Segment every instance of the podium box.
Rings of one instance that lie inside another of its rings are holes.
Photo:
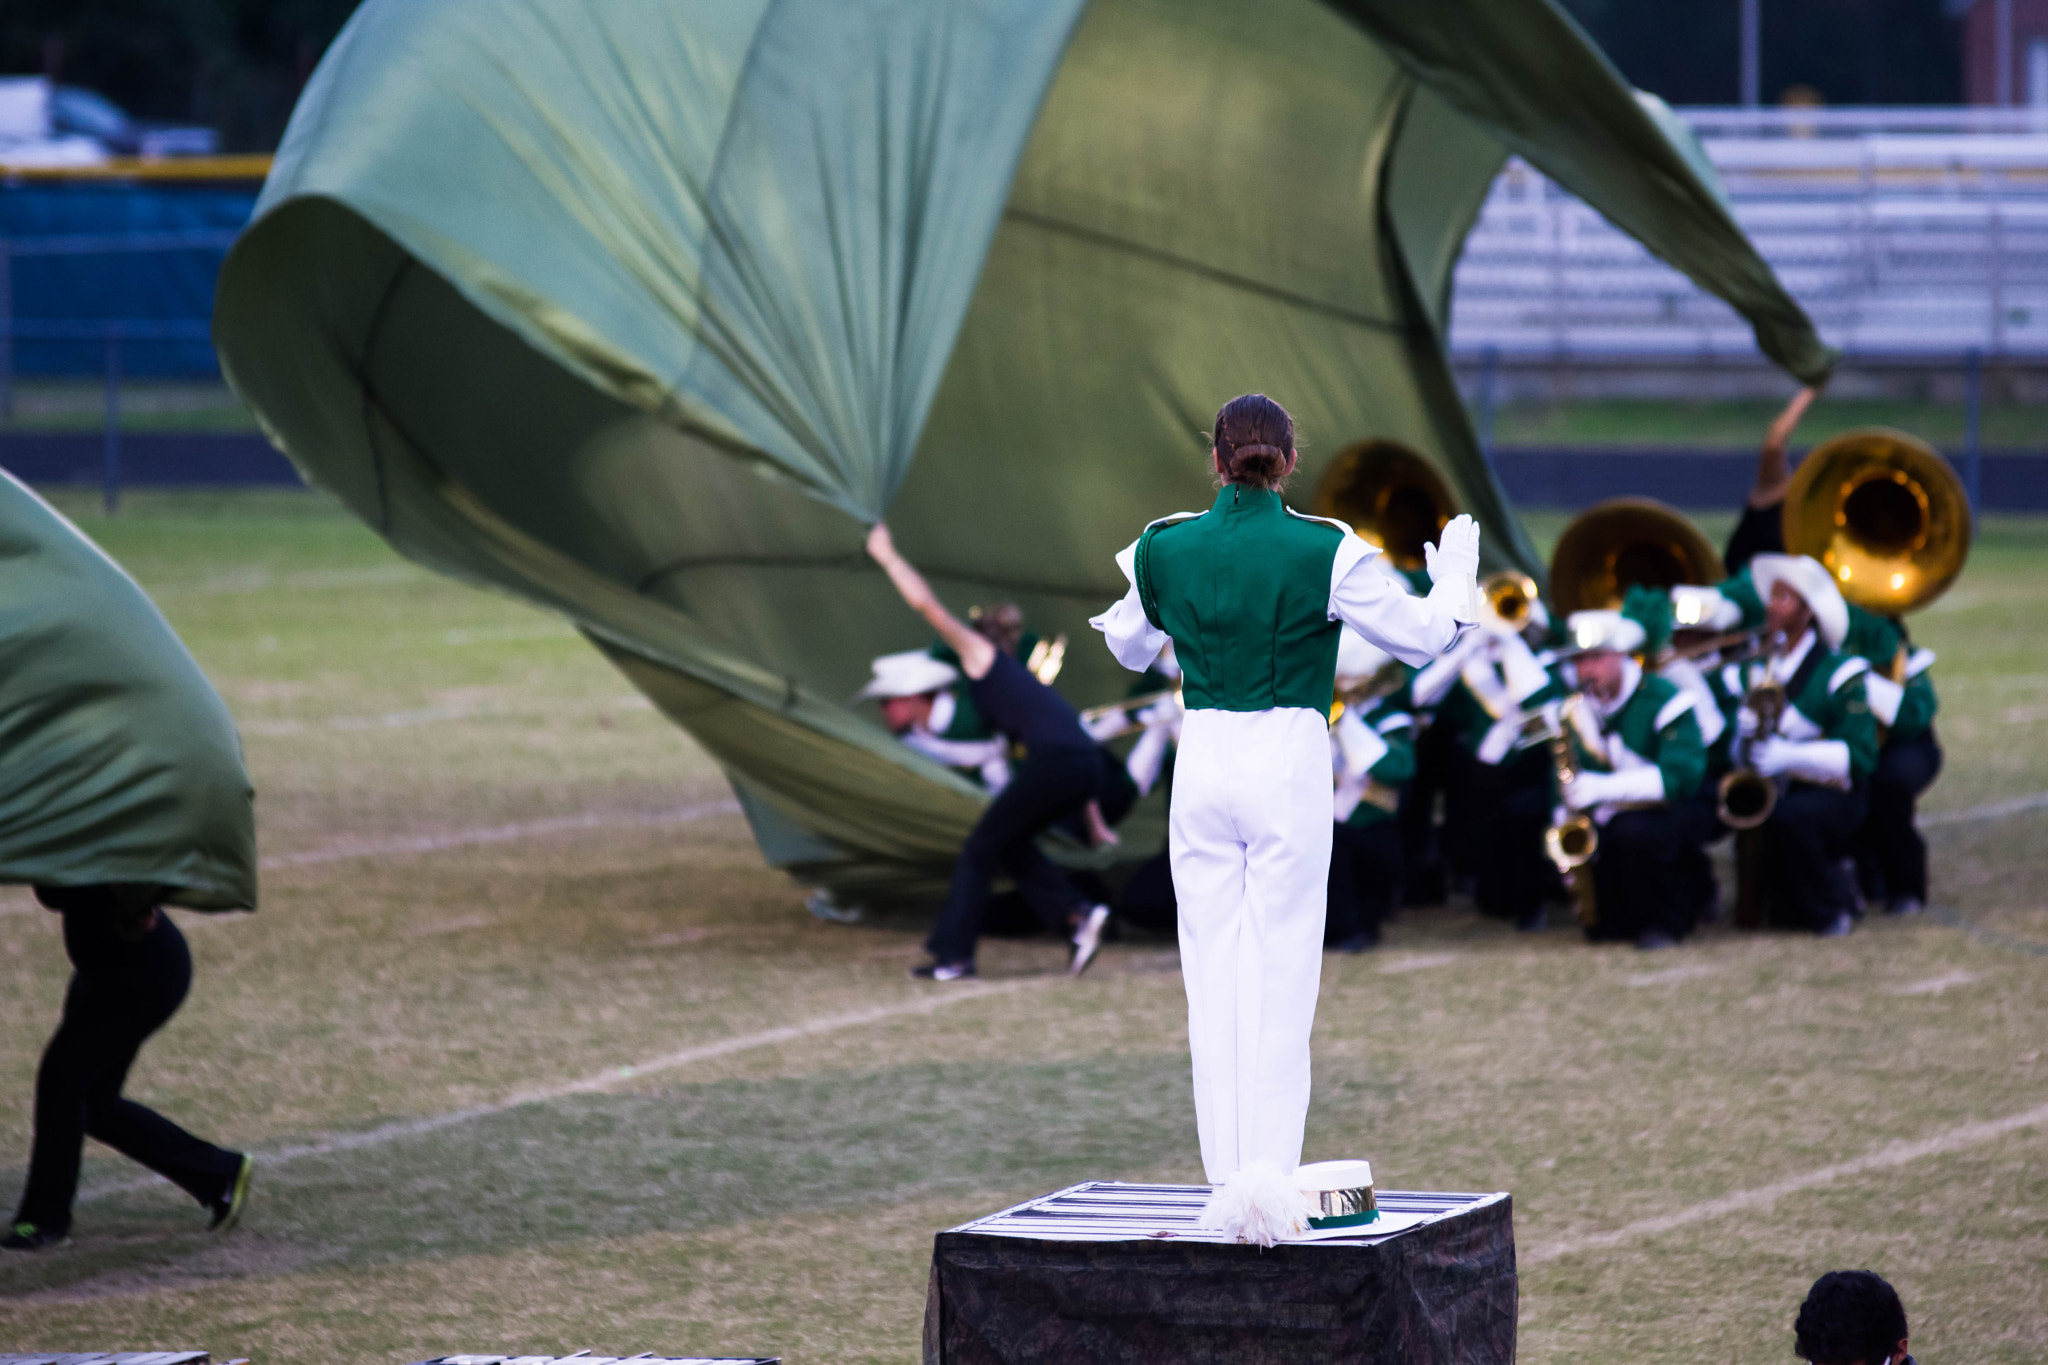
[[[1209,1187],[1086,1182],[941,1232],[935,1239],[924,1330],[925,1365],[1298,1365],[1339,1361],[1397,1365],[1510,1365],[1515,1353],[1517,1286],[1509,1194],[1378,1192],[1379,1222],[1266,1248],[1230,1243],[1194,1227]]]

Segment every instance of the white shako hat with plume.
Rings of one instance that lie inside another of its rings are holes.
[[[1767,605],[1775,584],[1782,582],[1801,597],[1813,613],[1817,629],[1830,650],[1839,648],[1846,637],[1849,626],[1848,608],[1830,572],[1818,561],[1809,556],[1772,553],[1758,554],[1750,561],[1749,568],[1759,599]]]
[[[1641,623],[1613,608],[1573,612],[1566,622],[1572,648],[1583,651],[1605,650],[1625,654],[1633,653],[1643,648],[1648,637]]]
[[[958,677],[957,670],[919,649],[876,657],[871,664],[873,676],[857,695],[865,699],[883,699],[917,696],[939,691],[951,685]]]

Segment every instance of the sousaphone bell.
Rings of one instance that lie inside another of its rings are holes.
[[[1434,543],[1442,529],[1460,509],[1444,479],[1420,453],[1392,440],[1374,439],[1352,444],[1339,451],[1321,477],[1312,502],[1314,514],[1338,519],[1352,526],[1364,539],[1382,549],[1395,567],[1411,572],[1425,567],[1424,544]]]
[[[1845,599],[1878,615],[1897,616],[1932,602],[1954,582],[1967,558],[1972,535],[1972,514],[1962,483],[1945,459],[1928,444],[1902,431],[1865,427],[1842,434],[1813,449],[1797,467],[1780,516],[1787,552],[1812,556],[1829,569]]]
[[[1559,539],[1550,564],[1550,602],[1560,619],[1576,611],[1620,608],[1629,587],[1641,585],[1664,589],[1683,584],[1715,585],[1727,577],[1721,556],[1693,523],[1674,508],[1650,498],[1626,497],[1605,500],[1575,517]]]

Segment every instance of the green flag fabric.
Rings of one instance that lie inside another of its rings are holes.
[[[1151,517],[1208,504],[1205,429],[1222,400],[1257,388],[1287,404],[1308,441],[1293,498],[1305,505],[1327,461],[1356,440],[1392,438],[1424,454],[1484,526],[1489,564],[1541,568],[1477,446],[1443,351],[1452,265],[1507,147],[1529,155],[1781,339],[1776,355],[1823,355],[1810,327],[1719,209],[1716,193],[1550,0],[1459,5],[1482,34],[1468,66],[1437,50],[1431,6],[1291,0],[489,0],[368,0],[308,84],[253,222],[224,266],[214,326],[225,372],[284,452],[412,558],[562,611],[729,771],[768,854],[806,879],[872,893],[932,886],[982,805],[976,788],[906,749],[848,701],[874,655],[925,644],[926,632],[859,552],[866,525],[882,517],[952,605],[1014,600],[1040,634],[1071,637],[1061,688],[1080,705],[1121,696],[1127,681],[1084,624],[1125,588],[1111,558]],[[1124,857],[1158,848],[1156,804],[1127,825]],[[1571,46],[1510,62],[1518,35]],[[1516,99],[1479,100],[1487,82],[1518,83]]]
[[[252,791],[234,723],[220,697],[154,604],[121,569],[59,513],[10,476],[0,472],[0,882],[60,886],[147,882],[167,887],[169,903],[205,910],[252,910],[257,903]]]

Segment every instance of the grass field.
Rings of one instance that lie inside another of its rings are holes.
[[[1076,984],[1050,941],[987,944],[979,988],[920,987],[915,924],[829,926],[804,913],[800,889],[763,867],[714,767],[557,620],[409,567],[321,499],[282,494],[139,495],[117,520],[66,505],[159,600],[239,716],[258,789],[266,900],[255,917],[181,916],[199,965],[191,1002],[142,1056],[130,1092],[264,1160],[245,1227],[212,1239],[194,1207],[95,1148],[72,1245],[0,1261],[0,1348],[200,1348],[263,1362],[403,1362],[458,1350],[780,1353],[793,1363],[915,1360],[933,1231],[1080,1178],[1197,1179],[1181,988],[1169,942],[1122,942]],[[2048,809],[1934,827],[1938,915],[1866,924],[1841,942],[1713,931],[1669,954],[1584,946],[1568,930],[1521,938],[1460,909],[1402,917],[1378,954],[1328,961],[1318,1023],[1309,1157],[1370,1155],[1385,1186],[1513,1191],[1522,1271],[1521,1355],[1532,1362],[1783,1362],[1797,1298],[1822,1269],[1868,1265],[1901,1287],[1926,1365],[2048,1360]],[[2048,789],[2047,522],[1992,521],[1960,586],[1913,626],[1940,654],[1948,769],[1926,805],[1951,813]],[[54,921],[13,889],[0,898],[0,1198],[13,1199],[27,1149],[29,1084],[67,972]]]

